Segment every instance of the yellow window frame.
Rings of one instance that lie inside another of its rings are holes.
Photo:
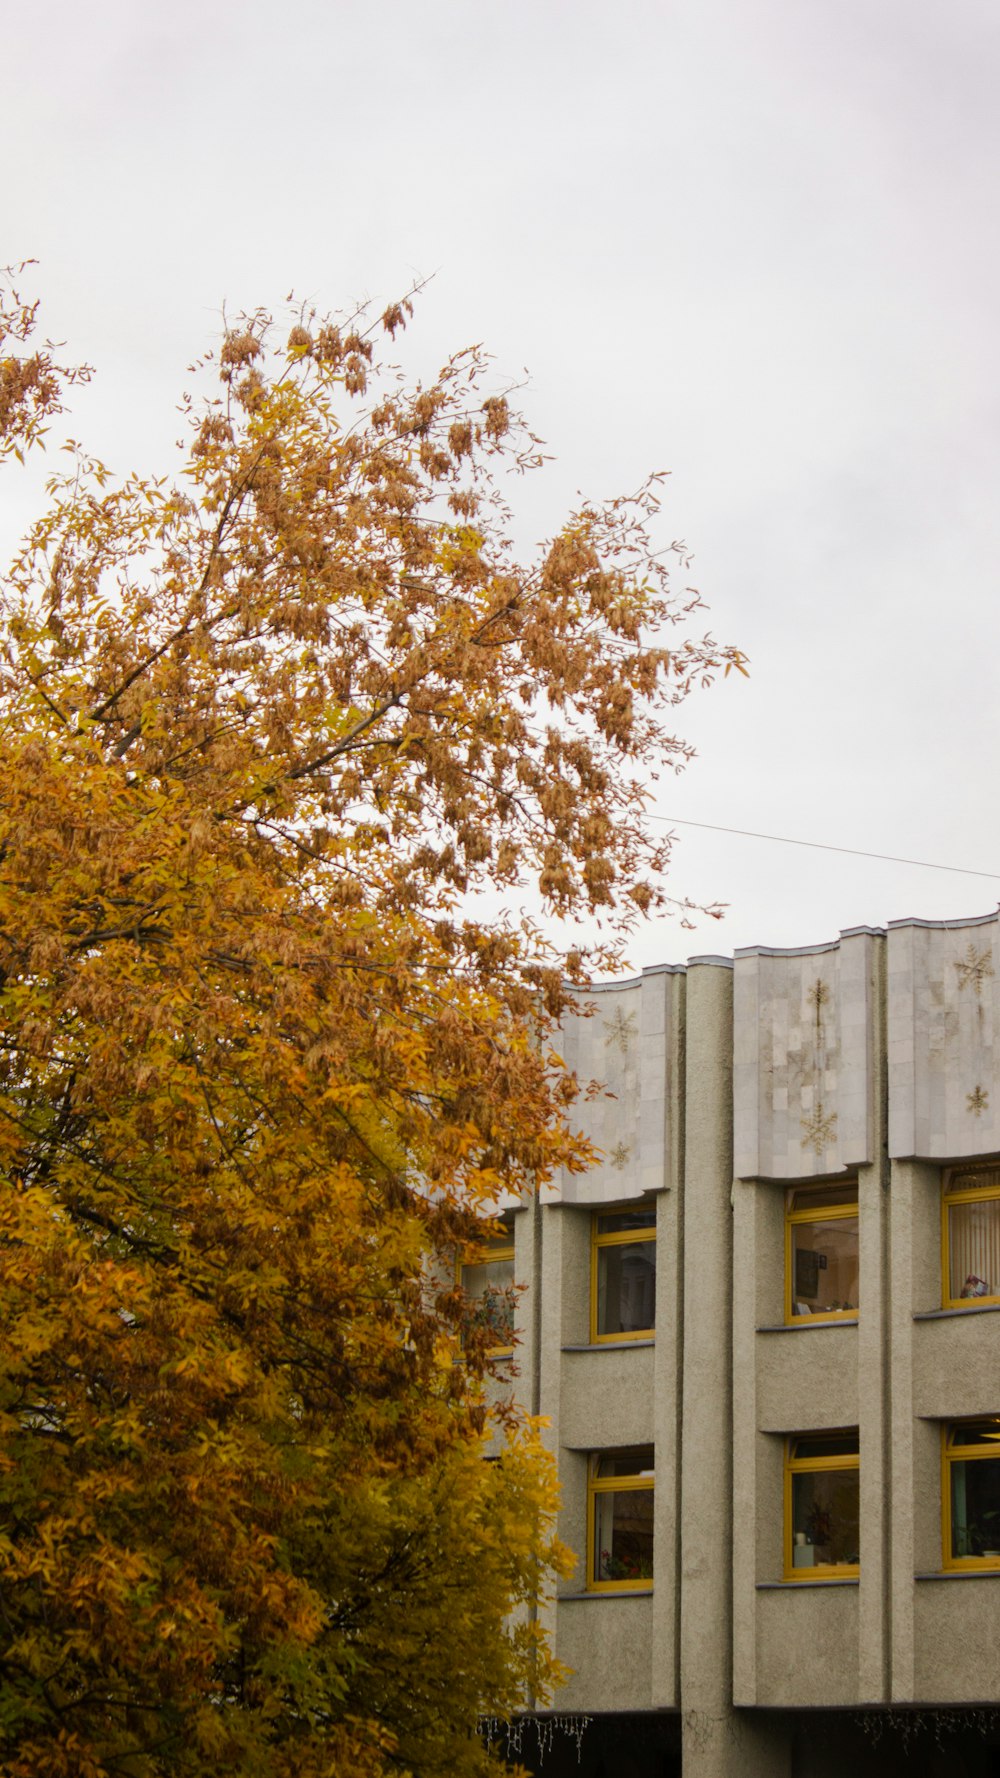
[[[808,1186],[799,1184],[788,1189],[785,1202],[785,1322],[788,1326],[805,1327],[823,1323],[858,1319],[859,1308],[829,1311],[802,1316],[794,1314],[795,1296],[792,1257],[793,1228],[808,1222],[859,1219],[859,1206],[856,1181],[843,1181],[844,1190],[853,1189],[855,1193],[853,1200],[839,1204],[796,1210],[791,1209],[796,1194],[808,1191]],[[828,1183],[816,1187],[816,1192],[833,1190]]]
[[[950,1286],[951,1271],[949,1211],[951,1207],[965,1203],[979,1203],[1000,1199],[1000,1178],[982,1187],[968,1186],[952,1187],[951,1182],[956,1178],[974,1178],[977,1170],[973,1168],[952,1168],[945,1171],[941,1197],[941,1257],[942,1307],[964,1310],[978,1306],[1000,1303],[1000,1293],[969,1298],[952,1296]],[[992,1163],[981,1172],[999,1173],[997,1163]]]
[[[598,1471],[601,1461],[623,1453],[612,1450],[593,1453],[589,1461],[587,1511],[587,1569],[586,1590],[593,1592],[617,1592],[635,1590],[649,1591],[653,1584],[653,1577],[641,1577],[633,1580],[623,1579],[599,1580],[595,1578],[597,1499],[602,1493],[647,1490],[653,1495],[655,1491],[655,1456],[653,1474],[599,1478]],[[633,1447],[642,1451],[647,1447]]]
[[[590,1339],[592,1344],[607,1343],[618,1344],[651,1338],[655,1331],[655,1309],[654,1324],[647,1328],[604,1334],[598,1333],[598,1274],[600,1250],[609,1247],[630,1245],[649,1241],[655,1246],[657,1234],[656,1205],[633,1204],[609,1207],[603,1206],[592,1214],[591,1225]],[[654,1216],[652,1227],[626,1229],[616,1232],[599,1232],[600,1218],[634,1215],[638,1210]]]
[[[952,1485],[951,1468],[954,1463],[982,1460],[997,1460],[1000,1456],[1000,1417],[982,1416],[972,1420],[951,1422],[943,1425],[941,1446],[942,1462],[941,1502],[942,1514],[942,1565],[945,1570],[969,1572],[1000,1572],[1000,1554],[994,1557],[980,1555],[957,1557],[952,1554]],[[956,1439],[965,1427],[995,1425],[997,1442],[995,1449],[985,1445],[962,1445]]]
[[[476,1249],[474,1257],[463,1258],[460,1254],[456,1256],[456,1282],[461,1290],[466,1290],[465,1274],[479,1267],[501,1261],[515,1261],[515,1244],[512,1230],[502,1234],[490,1237],[482,1249]],[[514,1351],[514,1342],[489,1348],[487,1356],[492,1357],[511,1356]]]
[[[860,1465],[859,1453],[839,1456],[795,1457],[793,1453],[795,1445],[810,1438],[835,1437],[839,1428],[825,1433],[797,1433],[788,1437],[785,1443],[784,1472],[784,1580],[798,1582],[827,1578],[849,1579],[859,1576],[861,1564],[816,1564],[808,1568],[794,1568],[793,1563],[792,1485],[795,1474],[821,1472],[828,1473],[858,1470]]]

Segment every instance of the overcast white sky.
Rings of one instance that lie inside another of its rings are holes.
[[[751,656],[750,682],[728,681],[678,711],[678,731],[697,742],[700,759],[660,797],[666,815],[1000,873],[996,816],[1000,378],[1000,106],[1000,9],[994,0],[414,0],[237,1],[38,0],[3,12],[6,159],[0,261],[37,256],[48,327],[99,368],[98,384],[79,399],[73,429],[117,470],[166,468],[185,367],[217,327],[220,309],[278,303],[290,287],[332,309],[368,293],[381,304],[421,275],[435,275],[419,306],[415,343],[430,372],[455,346],[483,339],[507,372],[531,371],[524,405],[558,462],[518,492],[528,542],[551,531],[580,488],[593,497],[634,487],[652,467],[672,470],[662,540],[686,539],[715,633]],[[730,903],[725,921],[649,929],[632,948],[637,965],[743,945],[823,942],[848,925],[990,912],[1000,883],[680,828],[672,883],[678,894]]]

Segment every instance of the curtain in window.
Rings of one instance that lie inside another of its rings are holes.
[[[949,1211],[950,1290],[952,1298],[1000,1295],[1000,1198],[976,1202],[950,1205]]]

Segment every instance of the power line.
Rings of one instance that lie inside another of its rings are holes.
[[[1000,881],[1000,873],[989,872],[920,860],[882,854],[824,843],[773,835],[747,830],[741,830],[715,824],[671,818],[654,814],[650,818],[674,826],[685,826],[732,835],[809,848],[911,866],[987,878]]]

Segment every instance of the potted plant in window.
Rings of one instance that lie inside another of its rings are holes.
[[[601,1578],[607,1580],[632,1581],[653,1578],[652,1559],[641,1555],[628,1557],[614,1556],[607,1550],[601,1550]]]
[[[967,1533],[970,1555],[1000,1560],[1000,1510],[984,1510],[977,1519],[969,1523]]]
[[[809,1540],[813,1545],[821,1547],[826,1545],[830,1542],[832,1531],[830,1511],[822,1507],[818,1503],[814,1503],[806,1520],[806,1529]]]

